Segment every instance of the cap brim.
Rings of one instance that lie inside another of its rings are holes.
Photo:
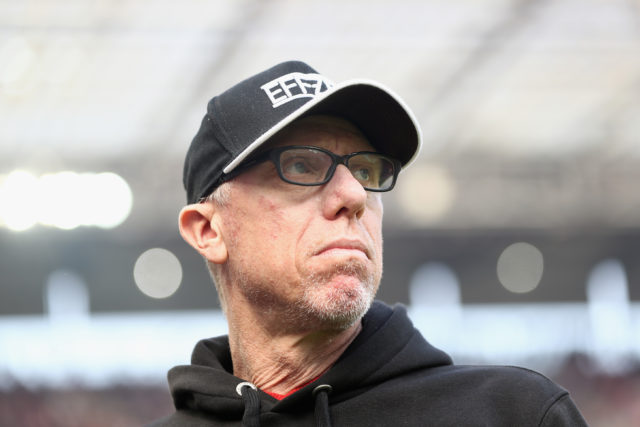
[[[238,155],[223,169],[223,173],[230,173],[252,153],[278,132],[302,116],[313,114],[327,114],[341,117],[353,123],[367,138],[377,151],[398,159],[405,168],[417,157],[422,143],[422,135],[417,121],[408,106],[391,90],[376,82],[368,80],[349,80],[337,85],[310,101],[282,120],[259,137]]]

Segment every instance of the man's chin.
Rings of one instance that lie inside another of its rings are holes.
[[[321,289],[316,288],[306,299],[308,306],[309,315],[317,319],[325,324],[325,326],[339,328],[347,328],[352,325],[362,317],[368,310],[373,300],[374,295],[367,285],[352,277],[342,278],[335,277],[333,281],[325,286]]]

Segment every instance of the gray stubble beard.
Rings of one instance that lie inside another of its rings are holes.
[[[361,319],[371,306],[377,290],[377,286],[375,274],[359,264],[350,263],[336,265],[330,271],[311,275],[305,287],[304,297],[292,308],[291,318],[297,318],[301,325],[306,323],[310,326],[315,323],[319,328],[323,328],[340,330],[346,329]],[[339,275],[344,275],[358,278],[360,285],[354,288],[350,286],[346,289],[339,286],[334,288],[326,289],[332,279]]]
[[[279,324],[278,329],[280,333],[295,332],[293,333],[320,331],[339,331],[347,329],[361,319],[371,306],[379,284],[379,279],[374,272],[359,262],[347,262],[334,265],[330,270],[310,274],[300,285],[305,287],[301,297],[294,301],[284,299],[260,286],[253,285],[246,272],[235,271],[230,272],[235,286],[239,288],[244,296],[254,307]],[[330,282],[339,275],[343,275],[355,278],[361,283],[356,287],[331,287]],[[277,277],[271,285],[277,287]]]

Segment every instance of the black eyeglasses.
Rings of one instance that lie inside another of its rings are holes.
[[[338,164],[345,165],[366,190],[374,192],[383,192],[391,190],[394,186],[402,164],[397,160],[379,153],[363,151],[340,156],[322,148],[310,146],[284,146],[265,151],[252,159],[240,165],[222,179],[227,181],[243,172],[247,169],[259,163],[269,160],[273,162],[280,178],[284,181],[292,184],[304,186],[317,186],[322,185],[330,181],[334,174]]]

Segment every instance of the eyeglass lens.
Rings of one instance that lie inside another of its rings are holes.
[[[281,152],[279,160],[281,173],[285,179],[294,183],[306,185],[318,184],[324,182],[331,177],[327,176],[333,171],[334,160],[328,153],[310,148],[292,148]],[[394,165],[391,160],[379,154],[373,153],[359,153],[348,157],[347,165],[352,174],[366,189],[383,190],[393,185]]]

